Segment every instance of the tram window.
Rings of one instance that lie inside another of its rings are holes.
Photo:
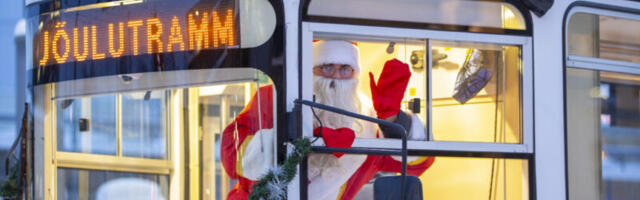
[[[124,156],[161,159],[165,158],[166,152],[166,113],[167,109],[166,107],[167,91],[161,90],[156,91],[147,91],[121,94],[122,108],[121,114],[122,118],[122,152]]]
[[[110,95],[108,96],[100,96],[58,100],[56,101],[57,129],[57,148],[59,151],[98,154],[116,155],[116,95]]]
[[[640,188],[638,172],[640,168],[640,153],[636,150],[640,148],[640,92],[640,76],[636,75],[572,68],[568,68],[566,72],[567,118],[567,154],[569,159],[568,168],[570,198],[575,199],[588,199],[599,196],[603,199],[635,199]]]
[[[528,171],[529,165],[527,160],[515,159],[483,158],[438,157],[436,157],[434,164],[420,178],[423,185],[423,189],[424,199],[529,199],[529,180]]]
[[[521,47],[493,44],[452,42],[446,41],[432,41],[432,56],[433,62],[431,78],[432,110],[432,123],[434,140],[443,141],[485,142],[500,143],[522,143],[521,104]]]
[[[68,168],[60,168],[56,171],[58,176],[57,183],[57,199],[74,200],[79,200],[83,199],[92,200],[123,199],[156,199],[160,200],[169,199],[169,178],[167,175],[147,174],[143,173],[123,172],[72,169]]]
[[[442,24],[509,29],[522,30],[526,29],[525,20],[521,13],[512,5],[507,3],[490,1],[448,0],[430,0],[426,1],[406,0],[387,1],[379,0],[352,0],[348,1],[334,0],[314,0],[310,2],[308,14],[314,16],[323,16],[347,18],[410,22],[419,23]]]
[[[640,76],[633,66],[640,62],[640,54],[637,50],[640,46],[640,38],[637,30],[640,25],[640,21],[631,19],[629,15],[613,12],[606,12],[609,16],[576,11],[566,23],[567,64],[565,76],[567,159],[568,192],[571,199],[635,199],[640,188],[638,172],[640,168],[640,155],[636,149],[640,148],[640,139],[638,135],[640,124]],[[611,70],[612,72],[595,70],[593,69]]]
[[[371,90],[369,72],[373,72],[374,78],[379,77],[386,61],[394,58],[409,64],[412,75],[400,107],[406,112],[414,112],[424,124],[428,124],[429,112],[431,121],[432,140],[441,141],[508,143],[522,144],[522,135],[521,80],[522,72],[521,47],[497,44],[409,39],[360,38],[352,37],[334,37],[319,35],[316,40],[347,40],[357,44],[360,54],[360,68],[358,91],[364,98],[360,98],[364,105],[371,102]],[[410,108],[415,99],[419,99],[420,109],[415,111]],[[431,47],[431,64],[425,54],[428,41]],[[326,101],[320,96],[315,97],[320,102]],[[321,116],[323,111],[317,111]],[[360,138],[366,136],[357,134]],[[313,87],[318,87],[315,82]]]
[[[572,15],[568,23],[567,33],[568,55],[599,58],[630,62],[640,63],[640,52],[636,50],[640,47],[640,35],[638,35],[640,25],[640,21],[623,18],[584,13],[577,13]],[[621,30],[620,27],[626,27]]]
[[[57,100],[57,139],[58,151],[97,154],[116,155],[119,146],[123,156],[134,157],[160,159],[165,159],[167,149],[166,136],[166,91],[143,91],[139,92],[102,96]],[[121,134],[121,138],[117,138],[117,134]]]

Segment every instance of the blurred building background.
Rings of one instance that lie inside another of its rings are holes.
[[[18,54],[18,51],[24,51],[24,46],[15,44],[24,42],[24,24],[19,25],[20,18],[23,18],[23,10],[24,0],[5,0],[0,7],[0,88],[0,162],[0,181],[5,179],[5,167],[4,162],[6,153],[11,146],[17,135],[19,129],[18,124],[23,107],[19,101],[23,101],[25,92],[21,92],[18,96],[19,90],[16,88],[20,87],[24,89],[24,84],[18,84],[18,80],[24,81],[24,78],[18,78],[17,69],[19,64],[24,70],[24,53]],[[20,73],[22,77],[24,77],[24,73]]]

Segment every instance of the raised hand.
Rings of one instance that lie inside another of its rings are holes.
[[[370,80],[371,94],[373,102],[374,108],[376,110],[378,118],[382,119],[386,119],[390,117],[395,116],[400,112],[401,102],[402,100],[411,75],[408,65],[396,59],[393,59],[386,62],[379,78],[376,84],[373,74],[369,72]]]

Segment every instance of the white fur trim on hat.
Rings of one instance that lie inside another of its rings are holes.
[[[334,40],[329,40],[327,41],[321,41],[314,43],[313,56],[313,66],[319,66],[325,64],[346,64],[352,66],[354,69],[355,73],[359,73],[360,69],[360,63],[359,52],[358,47],[351,43],[346,41]]]

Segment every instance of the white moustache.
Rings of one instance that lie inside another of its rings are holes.
[[[360,109],[360,103],[357,94],[357,88],[358,80],[354,78],[345,80],[325,78],[320,76],[314,76],[314,92],[317,102],[323,104],[349,111],[358,113]],[[331,128],[341,128],[343,127],[352,128],[354,120],[353,118],[335,113],[322,110],[316,110],[323,126]],[[320,126],[317,122],[316,126]]]

